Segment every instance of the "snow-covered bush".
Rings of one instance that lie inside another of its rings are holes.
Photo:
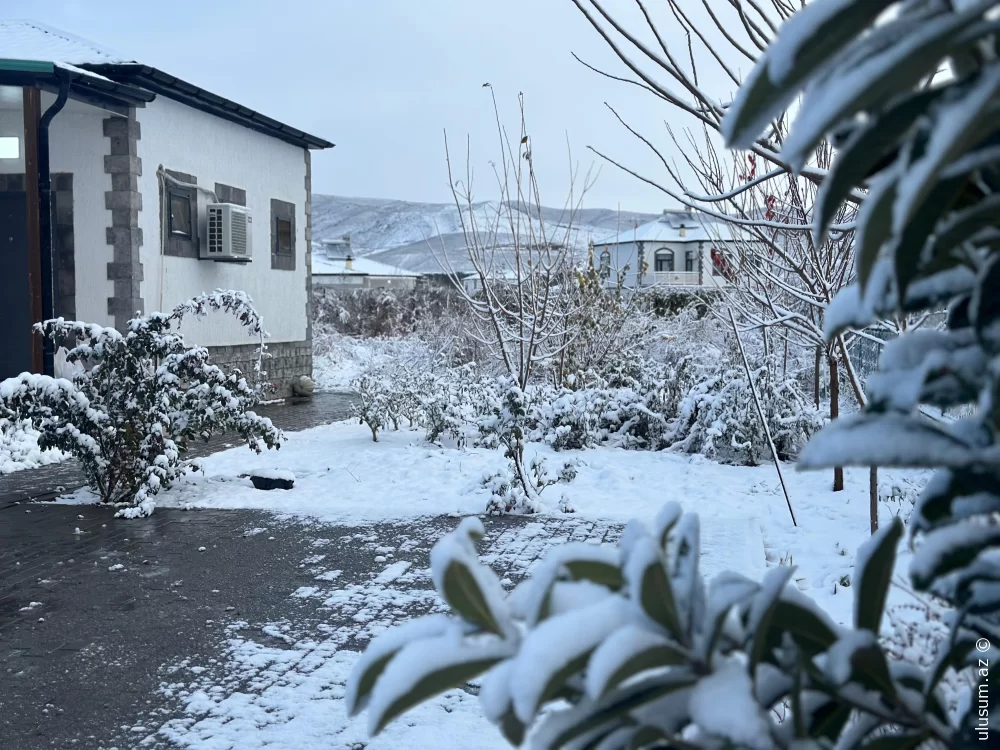
[[[346,696],[350,714],[368,708],[370,733],[376,734],[404,711],[446,689],[483,676],[479,695],[484,713],[512,745],[520,745],[530,730],[533,747],[743,747],[747,748],[826,747],[846,728],[866,734],[885,721],[912,731],[925,731],[923,713],[944,714],[936,676],[928,685],[911,683],[912,671],[887,661],[875,638],[882,620],[891,567],[903,528],[897,521],[861,549],[855,590],[855,631],[838,625],[790,584],[794,568],[776,567],[760,584],[737,573],[722,573],[706,586],[699,571],[699,526],[696,514],[682,514],[679,504],[669,503],[658,515],[651,530],[632,521],[617,548],[575,542],[552,550],[533,575],[506,597],[497,575],[478,561],[473,540],[485,531],[479,519],[469,518],[436,545],[431,554],[432,579],[454,615],[433,615],[402,625],[375,639],[354,668]],[[771,710],[788,703],[796,719],[776,723]]]
[[[352,406],[354,416],[371,430],[374,443],[378,441],[378,433],[390,426],[398,431],[404,418],[411,427],[420,424],[423,418],[422,394],[427,390],[427,374],[396,365],[390,365],[371,369],[351,383],[351,388],[358,394],[358,402]]]
[[[745,370],[734,362],[723,361],[714,373],[707,373],[681,400],[672,426],[671,441],[676,449],[705,456],[726,463],[738,463],[752,466],[770,458],[770,451]],[[774,363],[764,362],[752,370],[757,391],[780,459],[787,460],[796,456],[808,438],[822,426],[823,419],[819,412],[803,399],[793,379],[782,380],[775,375]]]
[[[490,380],[479,376],[475,365],[469,364],[464,366],[447,369],[443,373],[425,378],[426,387],[419,396],[427,441],[438,442],[443,435],[455,440],[461,448],[465,446],[468,427],[475,424],[480,409],[489,401],[488,394],[491,384]]]
[[[503,512],[518,511],[532,513],[540,511],[539,489],[533,484],[524,455],[530,421],[531,403],[529,394],[520,388],[513,379],[505,378],[500,381],[497,391],[491,394],[477,420],[478,437],[477,444],[484,447],[503,447],[504,457],[508,459],[515,489],[510,496],[515,502],[503,504]]]
[[[68,457],[59,449],[40,450],[38,442],[39,432],[24,422],[12,422],[0,417],[0,475],[61,461]]]
[[[314,287],[314,305],[318,321],[328,324],[341,334],[364,338],[399,337],[415,333],[424,321],[438,319],[446,315],[451,308],[458,308],[455,291],[449,287],[420,284],[416,288],[407,290],[360,289],[345,291],[328,290],[321,287]]]
[[[522,483],[513,470],[513,464],[506,469],[484,476],[480,485],[491,492],[491,500],[487,503],[486,514],[499,516],[511,513],[536,513],[544,510],[541,500],[541,493],[547,488],[557,484],[567,484],[577,477],[577,469],[575,463],[565,462],[557,476],[550,475],[544,458],[536,457],[531,461],[529,479],[531,492],[526,492]],[[575,512],[566,498],[562,497],[557,505],[561,512],[570,513]]]
[[[192,440],[207,440],[214,432],[235,432],[257,453],[265,448],[280,447],[281,434],[271,422],[250,410],[260,400],[260,385],[251,385],[239,370],[225,371],[210,363],[207,348],[188,346],[178,329],[186,316],[202,317],[211,310],[232,313],[260,342],[261,352],[254,381],[260,382],[265,333],[252,301],[244,293],[220,290],[179,305],[170,314],[156,313],[130,320],[124,333],[94,324],[53,319],[36,325],[36,331],[58,343],[76,341],[65,359],[86,368],[77,370],[72,381],[27,373],[0,383],[0,420],[26,422],[39,432],[38,444],[43,450],[55,448],[78,458],[89,485],[105,503],[120,507],[118,515],[129,517],[148,515],[153,509],[153,496],[185,474],[192,467],[184,455]]]

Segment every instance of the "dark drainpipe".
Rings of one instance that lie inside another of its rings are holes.
[[[38,134],[38,168],[41,262],[42,292],[42,308],[43,320],[54,318],[54,284],[53,261],[52,214],[49,133],[49,125],[55,117],[64,107],[68,98],[70,83],[70,76],[62,71],[58,71],[60,82],[59,92],[56,100],[45,112],[39,121]],[[54,353],[54,342],[47,337],[43,343],[43,372],[48,375],[54,375],[53,359]]]

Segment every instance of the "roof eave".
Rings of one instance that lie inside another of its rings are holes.
[[[320,150],[335,147],[333,143],[277,121],[251,109],[201,88],[153,67],[135,63],[117,64],[92,64],[79,66],[118,81],[125,81],[134,86],[139,87],[257,131],[304,148]]]
[[[52,93],[58,93],[61,80],[69,79],[70,85],[69,98],[118,113],[125,113],[129,107],[142,106],[155,99],[155,94],[130,86],[84,74],[76,70],[68,69],[50,61],[22,60],[0,60],[0,84],[25,87],[36,87]]]

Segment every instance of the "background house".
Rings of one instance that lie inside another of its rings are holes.
[[[312,266],[313,283],[317,288],[335,291],[349,291],[357,289],[383,289],[400,291],[413,289],[421,274],[392,266],[362,257],[357,259],[353,256],[349,236],[339,240],[324,240],[318,249],[314,251]]]
[[[625,285],[631,289],[658,285],[707,288],[725,287],[731,284],[730,273],[734,268],[735,249],[726,245],[733,242],[734,236],[729,225],[712,221],[711,217],[690,211],[676,211],[666,210],[660,217],[594,243],[595,261],[610,272],[610,278],[615,279],[620,271],[625,270]]]
[[[168,309],[197,294],[219,288],[243,290],[252,296],[270,335],[268,373],[285,394],[292,379],[311,372],[310,280],[311,206],[311,151],[334,145],[168,74],[56,29],[25,21],[0,21],[0,166],[0,250],[7,261],[0,287],[0,316],[10,343],[0,354],[0,379],[24,372],[52,372],[51,357],[29,333],[32,322],[59,315],[122,329],[134,313]],[[189,341],[208,347],[217,362],[248,367],[255,347],[235,321],[213,318],[184,325]],[[209,245],[208,205],[230,203],[237,219],[226,227],[231,239],[249,252],[249,263],[204,259]]]

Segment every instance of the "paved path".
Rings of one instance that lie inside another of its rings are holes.
[[[86,482],[77,462],[73,459],[61,463],[0,475],[0,508],[28,500],[49,500],[60,494],[82,487]],[[311,399],[295,403],[289,402],[258,407],[257,412],[270,418],[280,428],[286,431],[296,431],[344,419],[350,416],[350,407],[354,399],[351,394],[335,393],[322,393]],[[195,457],[207,455],[234,446],[233,437],[226,435],[216,435],[206,443],[196,443],[191,446],[190,455]]]
[[[194,747],[235,730],[223,703],[211,710],[192,708],[188,699],[199,686],[226,685],[220,699],[235,700],[278,733],[277,747],[292,747],[280,732],[297,717],[276,712],[266,696],[272,685],[265,662],[253,667],[261,673],[232,676],[226,648],[235,639],[278,654],[297,647],[316,658],[332,659],[341,650],[360,650],[380,628],[441,607],[427,574],[429,548],[458,522],[456,518],[428,518],[401,525],[385,524],[360,528],[278,520],[273,515],[250,511],[187,511],[158,508],[151,518],[121,521],[105,508],[32,503],[0,512],[0,748],[157,748]],[[483,558],[513,586],[552,543],[569,539],[617,541],[618,526],[568,517],[534,521],[524,518],[488,519]],[[293,734],[329,731],[311,724],[287,728]],[[332,740],[323,747],[352,747]]]

